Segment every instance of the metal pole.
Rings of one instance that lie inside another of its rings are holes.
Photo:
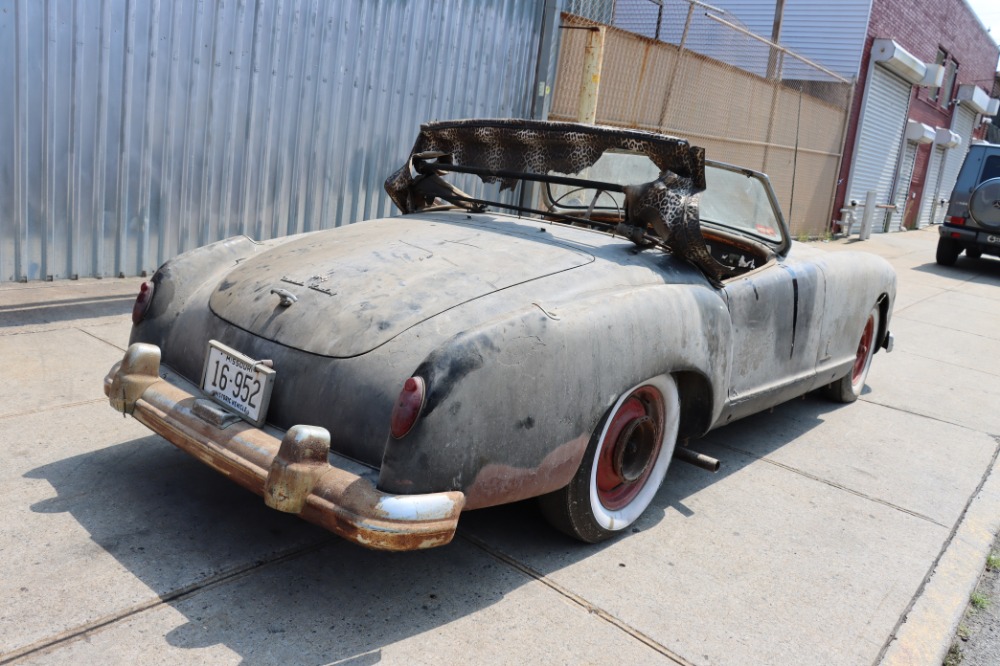
[[[863,214],[861,228],[859,234],[859,240],[865,240],[869,239],[871,233],[876,205],[876,191],[871,190],[866,193],[864,208],[865,209]]]
[[[584,57],[583,72],[581,79],[578,114],[577,118],[578,122],[586,124],[594,124],[596,120],[600,84],[600,80],[603,61],[606,29],[603,25],[589,29]]]
[[[784,0],[776,0],[775,10],[771,37],[771,41],[774,45],[780,43],[780,34],[783,20],[784,4]],[[767,73],[767,77],[771,79],[775,78],[775,72],[777,63],[778,52],[772,46],[769,50],[769,57]]]
[[[690,26],[692,19],[695,6],[695,2],[690,2],[682,34],[676,55],[674,64],[671,70],[658,128],[661,132],[665,127],[668,115],[669,107],[678,70],[681,65],[681,61]]]

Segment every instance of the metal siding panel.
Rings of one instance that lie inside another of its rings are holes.
[[[16,155],[14,148],[18,126],[17,122],[16,85],[17,75],[16,56],[17,52],[16,31],[16,6],[14,0],[0,0],[0,104],[4,110],[0,114],[0,136],[13,137],[10,147],[0,152],[0,280],[7,281],[14,279],[14,252],[15,222],[18,218],[19,212],[17,208],[15,183]]]
[[[871,0],[840,0],[834,4],[826,0],[786,0],[782,27],[779,41],[784,46],[807,58],[816,62],[847,78],[852,78],[858,75],[871,7]]]
[[[859,140],[852,167],[851,180],[847,198],[863,203],[867,191],[877,191],[877,203],[887,203],[894,179],[904,125],[906,121],[911,87],[907,82],[876,65],[872,70],[872,75],[863,105],[861,125],[858,130]],[[875,227],[880,228],[877,213]]]
[[[13,138],[13,146],[0,157],[0,280],[139,274],[186,249],[243,231],[261,237],[334,226],[393,211],[381,184],[407,154],[420,123],[433,119],[471,116],[528,117],[541,19],[537,0],[350,1],[296,0],[176,3],[111,0],[80,2],[0,0],[0,99],[8,112],[0,114],[0,130]]]

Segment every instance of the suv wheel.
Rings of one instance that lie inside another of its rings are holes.
[[[961,250],[961,248],[955,239],[944,237],[940,237],[938,243],[936,253],[936,261],[939,265],[948,266],[954,265]]]

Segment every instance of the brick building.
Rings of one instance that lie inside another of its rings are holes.
[[[971,141],[984,137],[989,117],[996,114],[998,103],[991,95],[998,59],[998,47],[964,0],[873,0],[859,65],[857,86],[847,131],[833,214],[852,199],[862,204],[868,191],[876,192],[873,231],[916,227],[940,221],[960,166]]]
[[[964,0],[712,0],[711,6],[720,8],[756,34],[765,36],[857,83],[847,122],[830,223],[835,224],[846,201],[857,200],[856,214],[860,220],[867,192],[875,191],[874,231],[920,226],[941,220],[945,208],[940,201],[948,198],[970,141],[984,137],[989,118],[997,113],[996,95],[992,93],[999,48]],[[616,0],[616,7],[645,2],[649,0]]]

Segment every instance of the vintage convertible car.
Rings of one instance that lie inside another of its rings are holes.
[[[386,181],[386,189],[404,215],[262,242],[239,236],[189,252],[166,263],[140,288],[128,352],[104,380],[110,403],[264,499],[270,507],[298,515],[367,547],[401,550],[439,546],[452,540],[461,511],[540,496],[542,511],[557,528],[588,543],[607,539],[631,525],[651,503],[674,457],[712,468],[718,463],[685,447],[689,438],[820,387],[836,400],[850,403],[860,395],[874,352],[892,346],[888,326],[895,294],[895,273],[884,260],[864,253],[828,253],[793,243],[765,175],[705,160],[703,151],[679,139],[636,130],[516,120],[438,122],[423,126],[407,163]],[[456,185],[468,182],[494,195],[471,196]]]

